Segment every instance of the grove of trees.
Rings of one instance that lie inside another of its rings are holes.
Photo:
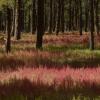
[[[94,48],[94,36],[96,33],[99,37],[100,33],[100,0],[0,0],[0,31],[6,33],[7,35],[7,44],[6,48],[8,53],[10,50],[10,44],[11,44],[10,40],[11,36],[15,36],[15,39],[19,40],[20,38],[21,40],[21,33],[30,33],[34,34],[37,33],[37,37],[36,48],[42,48],[42,42],[44,33],[53,34],[59,35],[59,33],[62,33],[74,31],[78,31],[82,36],[83,32],[90,32],[88,33],[90,40],[89,45],[90,43],[90,49],[93,50]]]

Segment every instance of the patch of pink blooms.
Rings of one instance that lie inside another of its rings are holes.
[[[82,87],[90,87],[94,85],[95,85],[99,86],[100,84],[100,68],[84,68],[86,69],[82,68],[78,69],[68,68],[70,67],[59,69],[53,68],[47,69],[49,68],[42,68],[40,65],[40,68],[26,68],[26,67],[22,69],[19,68],[18,70],[14,71],[7,71],[5,72],[1,71],[0,74],[0,82],[5,83],[5,82],[9,83],[10,81],[10,80],[14,79],[19,80],[27,79],[31,82],[33,82],[37,84],[39,83],[37,82],[40,82],[45,85],[53,86],[56,85],[57,87],[62,86],[65,88],[69,88]]]

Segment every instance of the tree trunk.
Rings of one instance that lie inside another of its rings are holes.
[[[52,8],[53,2],[53,0],[50,0],[50,14],[49,27],[49,33],[52,33],[52,25],[53,21],[52,23],[53,19],[52,20],[53,15],[52,13],[53,11],[52,10],[53,6]]]
[[[20,7],[21,5],[20,12],[21,12],[20,15],[20,20],[21,22],[20,21],[21,25],[21,32],[25,31],[24,30],[24,10],[25,12],[24,8],[25,10],[24,4],[24,0],[19,1],[21,2],[21,3]]]
[[[8,54],[11,50],[11,11],[8,7],[7,9],[7,40],[6,47],[6,51]]]
[[[80,9],[79,13],[80,11],[80,19],[79,23],[80,21],[80,27],[79,25],[80,29],[79,27],[80,31],[80,35],[82,35],[82,29],[83,25],[82,18],[82,0],[79,0],[79,5]]]
[[[54,2],[53,11],[53,33],[56,29],[56,25],[57,19],[56,21],[57,15],[57,4],[56,0],[54,0],[53,4]]]
[[[61,24],[61,0],[58,0],[58,10],[57,14],[58,12],[57,17],[57,26],[56,35],[58,35],[60,31],[61,26],[60,28]]]
[[[16,37],[17,40],[21,39],[21,28],[22,30],[21,25],[21,15],[20,17],[21,13],[21,0],[16,0],[16,7],[15,20],[15,33],[14,33]]]
[[[41,49],[42,47],[42,43],[44,31],[44,0],[38,0],[37,3],[38,8],[37,9],[37,36],[36,47],[37,49]]]
[[[15,16],[16,6],[16,2],[14,2],[13,15],[13,16],[12,28],[11,32],[12,36],[14,36],[15,28]]]
[[[2,12],[0,10],[0,31],[2,31]]]
[[[85,3],[85,32],[89,31],[88,30],[88,28],[89,22],[88,24],[89,20],[89,8],[86,7],[90,6],[88,4],[88,0],[86,0]]]
[[[36,0],[32,0],[32,18],[31,27],[31,31],[33,35],[36,31]]]
[[[29,4],[28,13],[28,21],[27,32],[30,32],[31,30],[31,6]]]
[[[75,22],[75,30],[79,29],[78,28],[78,4],[77,0],[75,0],[75,17],[74,22],[75,20],[74,24]]]
[[[96,13],[95,11],[96,15],[96,24],[97,34],[100,35],[99,33],[100,29],[99,22],[99,3],[100,1],[98,0],[96,0]]]
[[[69,28],[69,30],[70,32],[72,28],[71,24],[72,26],[71,22],[72,24],[72,10],[71,6],[72,4],[72,0],[69,0],[69,26],[68,24]]]
[[[90,41],[90,49],[93,50],[94,50],[94,0],[90,0],[90,8],[91,6],[90,11],[91,24],[91,28]]]
[[[64,6],[65,8],[64,4],[64,0],[61,0],[61,29],[62,33],[64,33],[65,25],[65,21],[64,14],[65,16],[64,11]]]

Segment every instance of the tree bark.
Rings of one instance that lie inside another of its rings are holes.
[[[99,3],[100,1],[98,0],[94,1],[96,2],[96,13],[95,11],[96,15],[96,24],[97,34],[100,35],[99,33],[100,29],[99,22]]]
[[[94,50],[94,0],[90,0],[90,8],[91,6],[90,11],[91,24],[91,28],[90,41],[90,49],[93,50]]]
[[[57,15],[57,4],[56,0],[54,0],[53,5],[54,3],[53,10],[53,33],[56,29],[56,25],[57,19],[56,21]]]
[[[65,16],[64,10],[64,6],[65,8],[64,1],[66,0],[61,0],[61,29],[62,33],[64,33],[65,25],[65,19],[64,14]]]
[[[69,28],[69,31],[73,30],[72,29],[72,25],[71,27],[72,23],[72,10],[71,6],[72,4],[72,0],[69,0],[69,26],[68,24]]]
[[[8,54],[11,50],[11,11],[7,6],[7,39],[6,43],[7,41],[6,46],[6,51]]]
[[[80,27],[79,25],[80,29],[79,27],[80,31],[80,35],[82,35],[82,29],[83,25],[82,16],[82,0],[79,0],[79,5],[80,9],[79,13],[80,11],[80,18],[78,19],[80,19],[79,23],[80,21]]]
[[[13,13],[13,17],[12,26],[11,35],[14,36],[15,28],[15,14],[16,8],[16,4],[15,0],[14,0],[14,4]]]
[[[16,37],[17,40],[21,39],[21,28],[22,30],[21,25],[21,15],[20,17],[21,13],[21,0],[16,0],[16,7],[15,20],[15,33],[14,33]]]
[[[53,19],[52,18],[53,16],[52,11],[53,13],[52,9],[53,11],[53,5],[52,7],[53,3],[53,0],[50,0],[50,14],[49,27],[49,33],[52,33],[52,25],[53,21],[52,23]]]
[[[31,31],[33,35],[36,31],[36,0],[32,0],[32,18],[31,27]]]
[[[41,49],[42,47],[42,43],[44,31],[44,0],[38,0],[37,3],[38,8],[37,9],[37,36],[36,47],[37,49]]]
[[[88,0],[86,0],[85,3],[85,32],[89,31],[88,30],[89,20],[89,8],[86,7],[90,6],[88,4]]]
[[[56,35],[58,35],[60,31],[61,26],[60,28],[61,24],[61,0],[58,0],[58,10],[57,14],[58,12],[57,17],[57,26]]]

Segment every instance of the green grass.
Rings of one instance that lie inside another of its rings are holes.
[[[71,44],[69,45],[62,45],[64,46],[56,45],[52,45],[44,46],[44,50],[49,51],[56,51],[54,52],[59,51],[66,52],[68,50],[74,50],[78,49],[79,50],[88,49],[88,46],[80,44]]]
[[[15,51],[13,49],[12,53],[8,54],[4,53],[0,53],[0,66],[5,68],[9,66],[12,68],[19,66],[27,66],[27,65],[31,67],[34,65],[35,66],[43,65],[54,66],[60,67],[68,65],[71,67],[98,67],[100,64],[100,51],[98,50],[92,51],[88,49],[80,50],[78,49],[74,50],[70,49],[65,51],[59,51],[51,50],[53,51],[48,50],[36,51],[36,50],[33,46],[32,48],[31,46],[32,50],[26,49]]]
[[[21,95],[15,95],[7,97],[2,97],[4,96],[0,97],[0,100],[100,100],[100,97],[98,96],[94,97],[88,96],[77,95],[77,96],[68,95],[62,94],[64,95],[58,94],[49,94],[51,95],[39,96],[34,97],[36,96],[29,96],[29,97]]]

